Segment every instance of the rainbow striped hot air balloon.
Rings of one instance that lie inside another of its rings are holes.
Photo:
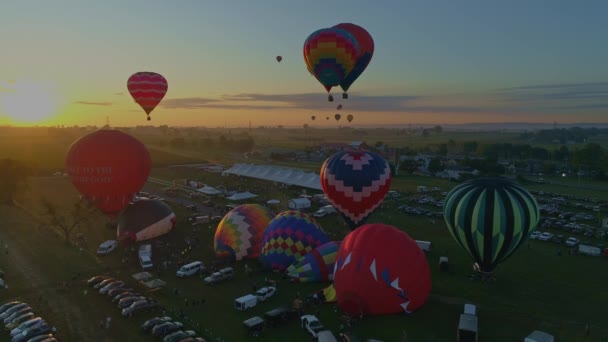
[[[299,282],[325,282],[333,280],[333,270],[336,257],[341,241],[330,241],[316,248],[293,264],[288,267],[287,271],[287,275]]]
[[[492,273],[498,265],[512,255],[515,251],[528,237],[535,229],[539,221],[540,214],[538,205],[535,199],[529,192],[519,185],[507,179],[501,178],[480,178],[467,181],[457,186],[448,193],[443,208],[445,221],[452,236],[457,242],[475,261],[481,272],[486,273]]]
[[[230,257],[237,261],[246,258],[257,258],[259,254],[263,234],[266,228],[274,216],[269,209],[257,204],[243,204],[228,212],[220,222],[216,230],[214,238],[214,248],[215,252],[218,257]]]
[[[280,213],[270,222],[263,235],[259,259],[265,269],[284,270],[290,265],[317,247],[329,241],[328,237],[318,224],[310,215],[297,211],[290,210]]]
[[[306,40],[303,47],[303,52],[304,58],[308,71],[324,86],[328,94],[333,86],[339,86],[351,71],[355,65],[359,56],[359,44],[353,35],[344,29],[338,28],[325,28],[313,32]],[[329,95],[329,101],[333,101],[333,97]]]

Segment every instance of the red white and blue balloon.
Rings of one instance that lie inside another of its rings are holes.
[[[322,166],[320,172],[320,179],[323,191],[328,199],[339,212],[347,222],[352,230],[365,223],[367,219],[381,203],[389,190],[391,182],[391,174],[388,162],[379,155],[368,151],[353,150],[338,152],[327,159]]]

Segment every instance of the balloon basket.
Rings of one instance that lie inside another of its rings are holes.
[[[328,101],[331,102],[335,101],[334,100],[333,95],[329,95],[328,97]]]
[[[349,98],[347,93],[343,93],[342,96],[343,99],[348,99]]]
[[[147,120],[148,121],[152,120],[151,119],[148,115]]]

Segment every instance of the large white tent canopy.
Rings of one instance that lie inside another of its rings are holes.
[[[226,199],[234,201],[237,201],[244,200],[256,197],[258,196],[249,192],[240,192],[242,193],[237,193],[229,197],[226,197]]]
[[[224,171],[225,174],[230,174],[266,180],[285,184],[298,186],[318,190],[322,190],[319,176],[313,172],[307,172],[300,170],[269,165],[260,165],[239,163],[234,165],[229,169]]]

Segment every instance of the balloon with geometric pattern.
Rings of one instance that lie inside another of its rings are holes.
[[[334,270],[334,284],[338,305],[343,312],[356,316],[363,315],[378,315],[404,313],[410,313],[420,308],[427,301],[431,288],[431,271],[424,252],[419,248],[415,240],[402,231],[392,226],[377,223],[366,224],[349,233],[342,242],[337,254]]]
[[[317,247],[329,241],[327,235],[317,223],[312,216],[302,212],[293,210],[289,210],[278,214],[270,223],[263,234],[259,259],[265,269],[269,269],[283,271],[290,265]]]
[[[287,268],[287,274],[297,282],[327,282],[333,280],[334,262],[335,264],[336,257],[341,241],[330,241],[316,248]]]
[[[262,237],[266,228],[275,215],[267,208],[257,204],[243,204],[233,209],[226,214],[220,222],[217,227],[214,238],[214,248],[216,255],[221,258],[229,257],[233,260],[239,261],[244,258],[252,259],[258,257],[260,250]]]
[[[472,258],[481,272],[487,274],[493,273],[499,264],[504,261],[514,253],[536,228],[539,221],[540,215],[538,204],[534,197],[525,189],[513,181],[503,178],[480,178],[467,181],[453,188],[446,197],[443,210],[445,222],[450,233],[456,241]]]
[[[128,91],[136,102],[140,105],[147,115],[147,120],[151,120],[149,115],[163,99],[168,89],[168,84],[166,79],[160,74],[153,72],[137,72],[129,77],[127,84]]]
[[[376,153],[359,150],[354,151],[344,151],[338,152],[328,158],[323,164],[320,171],[320,180],[323,191],[327,198],[347,222],[352,230],[365,223],[367,219],[382,202],[390,187],[391,181],[391,172],[387,161]]]

